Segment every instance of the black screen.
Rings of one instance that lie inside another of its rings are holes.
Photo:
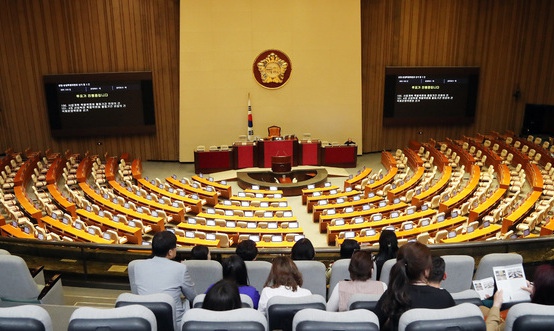
[[[475,67],[386,67],[385,72],[385,88],[383,125],[414,125],[469,124],[473,122],[475,115],[478,87],[479,68]]]
[[[521,136],[534,135],[543,135],[554,136],[554,105],[526,104],[525,111],[523,126],[521,132]]]
[[[151,72],[127,72],[125,73],[103,73],[56,75],[50,75],[44,76],[45,93],[52,137],[98,136],[113,135],[146,134],[155,133],[155,120],[152,78]]]

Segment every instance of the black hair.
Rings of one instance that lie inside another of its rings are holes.
[[[191,250],[191,260],[208,260],[208,258],[209,250],[207,246],[201,245],[195,245]]]
[[[166,257],[170,250],[176,248],[177,243],[177,239],[174,233],[169,231],[160,231],[153,236],[152,243],[152,255],[159,257]]]
[[[292,260],[313,260],[315,256],[315,250],[313,245],[310,240],[306,238],[302,238],[296,242],[293,246],[291,250],[291,256]]]
[[[354,252],[358,250],[360,250],[360,246],[358,242],[356,240],[352,239],[345,239],[341,245],[340,248],[340,258],[343,259],[351,258]]]
[[[244,286],[248,285],[248,276],[245,262],[241,258],[241,257],[235,254],[230,256],[222,261],[223,279],[233,281],[239,286]]]
[[[235,309],[242,307],[241,299],[237,285],[234,282],[223,279],[214,284],[207,292],[202,305],[202,308],[210,310],[219,311],[223,311]]]
[[[443,279],[445,272],[445,262],[443,258],[439,256],[434,256],[432,259],[432,265],[431,270],[427,279],[431,282],[440,283]]]
[[[256,257],[258,253],[258,248],[257,250],[256,242],[250,239],[246,239],[238,243],[236,249],[236,254],[240,256],[243,260],[244,261],[253,261]]]

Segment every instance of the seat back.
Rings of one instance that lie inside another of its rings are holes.
[[[243,308],[226,311],[213,311],[200,308],[192,308],[183,314],[181,331],[210,331],[214,330],[237,331],[268,331],[268,323],[266,317],[259,311],[249,308]]]
[[[188,260],[184,262],[187,267],[189,273],[195,284],[196,293],[206,293],[209,286],[213,284],[222,279],[222,268],[221,264],[217,261],[213,260]]]
[[[516,253],[492,253],[486,255],[482,257],[477,266],[473,279],[480,280],[489,277],[494,277],[492,268],[498,266],[503,266],[517,264],[522,264],[523,260],[521,255]]]
[[[317,294],[299,297],[292,297],[276,296],[269,299],[267,307],[267,316],[270,330],[274,330],[277,329],[285,331],[291,331],[292,327],[293,319],[296,313],[303,309],[310,308],[322,310],[326,310],[326,304],[325,297]]]
[[[14,301],[32,303],[39,303],[38,297],[40,293],[39,288],[33,279],[25,262],[21,257],[13,255],[0,255],[0,301]]]
[[[475,290],[471,289],[468,289],[463,291],[457,292],[451,292],[451,296],[452,296],[456,304],[467,303],[471,303],[481,307],[482,303],[482,302],[479,295]]]
[[[389,283],[390,276],[390,272],[395,263],[397,262],[396,259],[390,259],[386,261],[385,262],[381,269],[380,279],[379,280],[388,285]]]
[[[432,309],[418,308],[409,310],[402,314],[399,321],[398,331],[436,331],[453,330],[476,331],[485,331],[486,327],[481,310],[476,306],[470,303],[464,303],[450,308],[440,309]]]
[[[121,331],[157,331],[156,317],[152,311],[145,307],[140,305],[129,305],[123,307],[108,309],[103,309],[87,307],[81,307],[74,311],[69,320],[68,331],[94,331],[98,330]]]
[[[550,330],[554,324],[554,306],[529,303],[521,303],[513,306],[509,309],[505,324],[505,331],[529,331]]]
[[[244,308],[253,308],[254,306],[253,302],[251,297],[246,294],[240,294],[240,296],[243,309]],[[205,298],[206,294],[202,293],[204,294],[197,294],[194,299],[193,302],[192,307],[195,308],[202,308],[203,302]]]
[[[0,308],[0,330],[21,331],[53,331],[53,327],[51,317],[45,309],[36,305],[22,305],[13,307]]]
[[[305,309],[295,314],[293,321],[293,331],[333,331],[337,330],[352,331],[379,331],[379,322],[377,317],[374,313],[361,310],[357,310],[341,312],[331,312],[315,309]]]
[[[159,330],[177,330],[177,326],[175,324],[176,319],[175,308],[175,303],[172,297],[165,293],[161,293],[146,295],[140,295],[128,293],[122,293],[116,298],[115,308],[136,304],[146,307],[154,313]]]
[[[363,309],[374,311],[373,310],[381,296],[381,294],[363,294],[359,293],[351,296],[348,302],[348,310]]]
[[[302,288],[306,288],[312,292],[312,294],[316,294],[320,295],[325,298],[326,296],[327,285],[326,284],[326,277],[325,273],[326,269],[325,265],[319,261],[294,261],[297,266],[299,271],[302,273],[303,283]]]
[[[268,127],[268,135],[270,138],[275,137],[280,137],[281,135],[281,127],[273,125]]]
[[[350,274],[348,268],[350,263],[350,259],[339,259],[332,264],[331,272],[330,276],[328,293],[327,298],[329,298],[338,282],[342,280],[350,279]]]
[[[245,261],[246,266],[249,280],[249,284],[257,289],[259,293],[261,293],[270,271],[272,266],[271,262],[265,261]]]
[[[441,287],[452,293],[454,292],[458,292],[470,289],[472,285],[474,265],[474,258],[468,255],[446,255],[441,257],[445,260],[445,271],[448,277],[441,283]]]

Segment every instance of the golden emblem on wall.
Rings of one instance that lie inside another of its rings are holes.
[[[253,72],[257,82],[265,88],[278,88],[285,84],[290,76],[292,69],[291,63],[287,55],[280,51],[276,50],[268,50],[261,53],[255,60],[253,66]]]

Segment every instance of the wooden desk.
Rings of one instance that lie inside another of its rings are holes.
[[[412,199],[411,204],[420,207],[424,202],[431,199],[435,195],[440,193],[448,184],[450,180],[452,173],[452,167],[445,165],[442,170],[442,175],[440,179],[431,187],[429,189],[425,190],[419,194],[415,195]]]
[[[201,245],[211,247],[220,247],[220,241],[219,239],[211,240],[196,238],[191,238],[180,236],[176,236],[177,238],[177,243],[178,245],[191,246]]]
[[[539,199],[543,191],[532,191],[529,197],[513,212],[509,215],[504,218],[502,224],[502,233],[508,232],[513,225],[516,225],[528,215],[533,209],[536,203]]]
[[[194,181],[196,181],[206,186],[212,186],[216,189],[215,190],[219,192],[221,197],[224,198],[228,198],[233,195],[232,194],[232,189],[230,185],[229,184],[225,184],[218,182],[213,181],[213,178],[204,176],[194,175],[190,178]]]
[[[251,205],[247,206],[227,205],[219,203],[214,206],[214,209],[218,209],[238,211],[252,211],[254,212],[259,210],[270,211],[274,212],[277,211],[292,211],[292,208],[289,206],[283,207],[273,206],[269,205],[268,207],[254,206]]]
[[[162,217],[156,217],[146,214],[138,212],[134,210],[125,208],[118,204],[116,204],[97,193],[85,183],[79,183],[79,185],[87,197],[95,201],[99,204],[112,211],[123,214],[127,215],[132,218],[141,220],[147,223],[152,226],[153,230],[157,232],[165,229],[164,221]]]
[[[93,160],[88,157],[84,157],[81,161],[78,166],[76,174],[77,180],[79,183],[86,182],[87,176],[91,173]]]
[[[138,184],[142,187],[149,191],[154,193],[163,195],[168,197],[174,200],[178,200],[183,202],[186,206],[191,208],[191,212],[195,213],[199,213],[202,209],[202,199],[193,199],[187,196],[182,196],[178,194],[170,192],[164,189],[162,189],[155,185],[151,184],[147,179],[142,178],[137,180]]]
[[[353,190],[349,191],[338,192],[335,194],[326,194],[328,195],[323,194],[319,196],[311,196],[307,197],[307,209],[308,213],[312,212],[313,208],[314,205],[318,203],[318,201],[323,200],[335,200],[338,198],[347,198],[362,194],[362,192],[356,190]]]
[[[280,242],[268,242],[261,240],[257,242],[256,243],[256,247],[261,248],[291,248],[294,246],[295,242],[284,241]]]
[[[355,168],[357,163],[357,145],[340,145],[338,146],[328,146],[320,148],[320,160],[319,164],[325,166],[339,167],[350,168]]]
[[[168,177],[164,179],[169,183],[169,184],[175,188],[179,188],[191,194],[196,194],[203,199],[205,199],[207,205],[214,206],[218,201],[218,193],[214,187],[214,191],[208,191],[201,188],[196,188],[186,183],[180,181],[172,177]]]
[[[372,228],[377,231],[384,227],[391,225],[399,225],[406,221],[415,220],[419,220],[420,218],[433,216],[438,211],[429,209],[425,211],[420,211],[410,215],[404,215],[394,218],[384,218],[379,221],[372,221],[366,220],[365,222],[352,224],[353,223],[347,223],[343,225],[335,226],[329,224],[327,227],[327,239],[329,245],[334,245],[337,236],[340,232],[345,231],[353,231],[360,230],[366,228]]]
[[[541,227],[540,235],[542,236],[545,235],[550,235],[554,233],[554,217],[552,217],[545,226]]]
[[[295,139],[285,139],[283,140],[262,140],[258,142],[258,163],[257,161],[258,167],[267,168],[271,168],[271,157],[279,155],[282,156],[286,155],[291,156],[292,160],[292,165],[297,167],[298,163],[297,159],[298,151],[298,141]]]
[[[276,222],[280,223],[285,222],[298,222],[298,220],[295,216],[289,217],[259,217],[251,217],[232,215],[210,214],[205,212],[201,212],[196,216],[201,217],[208,219],[221,219],[227,221],[233,221],[237,222],[241,221],[248,222]]]
[[[26,214],[37,221],[42,217],[42,211],[35,207],[33,203],[28,199],[27,195],[23,186],[19,185],[14,187],[14,193],[18,202]]]
[[[58,156],[51,163],[48,168],[48,170],[46,174],[46,182],[49,184],[56,184],[59,178],[62,176],[63,170],[65,166],[66,160],[64,157]]]
[[[194,151],[195,173],[208,173],[228,170],[233,169],[233,149],[227,150],[203,151]]]
[[[68,201],[61,193],[58,188],[56,184],[48,184],[47,187],[48,191],[53,198],[55,202],[60,208],[68,213],[73,217],[77,216],[76,215],[76,207],[75,203]]]
[[[237,142],[233,144],[234,164],[234,169],[239,169],[255,167],[257,166],[258,159],[257,154],[257,148],[256,143],[248,142],[243,143]]]
[[[299,148],[298,163],[301,165],[319,165],[320,142],[317,140],[301,140],[299,143]]]
[[[320,225],[320,233],[325,233],[327,229],[328,225],[332,219],[339,218],[343,218],[347,222],[353,218],[358,217],[367,217],[377,213],[387,213],[391,211],[406,208],[408,204],[401,202],[396,204],[390,204],[383,207],[372,208],[367,210],[363,210],[357,211],[350,213],[338,213],[331,215],[321,215],[319,223]]]
[[[494,236],[497,232],[501,230],[502,226],[498,224],[490,224],[488,227],[475,229],[473,232],[460,235],[457,235],[456,237],[444,239],[441,241],[444,243],[457,243],[478,240],[483,240],[490,237]]]
[[[332,203],[325,205],[314,205],[312,210],[313,212],[313,221],[318,223],[322,212],[327,209],[342,209],[347,207],[351,207],[358,208],[366,204],[369,204],[383,200],[383,197],[375,195],[375,196],[368,198],[362,198],[358,200],[352,200],[346,201],[342,203]]]
[[[328,193],[328,191],[335,190],[339,191],[340,187],[336,185],[329,185],[327,186],[317,187],[310,189],[306,188],[302,190],[302,204],[305,205],[307,204],[307,199],[308,197],[313,195],[315,192],[319,192],[323,195]]]
[[[244,228],[236,227],[232,228],[219,226],[212,226],[197,224],[191,224],[182,222],[176,226],[181,229],[191,231],[199,231],[209,233],[214,233],[221,232],[236,236],[240,234],[256,234],[260,235],[267,234],[280,234],[282,235],[292,233],[303,234],[303,229],[299,227],[300,228],[283,228],[279,227],[274,229],[255,227],[257,228]]]
[[[494,208],[502,199],[506,193],[507,189],[499,187],[487,200],[479,205],[475,208],[470,210],[469,217],[469,222],[472,222],[476,220],[480,220],[480,219]]]
[[[175,207],[158,202],[159,201],[149,200],[136,194],[133,192],[128,190],[116,181],[112,180],[113,181],[109,181],[109,185],[120,195],[125,197],[143,206],[148,207],[153,207],[157,209],[165,211],[168,214],[174,219],[179,221],[183,221],[184,219],[185,210],[182,208]]]
[[[361,184],[362,180],[369,176],[371,174],[372,170],[371,168],[365,168],[364,166],[364,170],[359,171],[357,175],[349,179],[345,180],[344,185],[344,190],[348,187],[352,187],[356,185]]]
[[[465,188],[460,192],[454,196],[449,198],[447,201],[440,203],[439,210],[441,212],[447,212],[456,207],[462,203],[472,195],[477,188],[479,184],[480,176],[480,167],[476,165],[472,165],[471,170],[471,176]]]
[[[138,179],[142,178],[142,164],[141,159],[134,159],[132,162],[131,166],[131,170],[133,178],[138,180]]]
[[[2,236],[7,237],[13,237],[23,239],[36,239],[33,234],[29,234],[24,232],[21,228],[12,226],[11,224],[7,224],[0,226],[0,232]]]
[[[54,219],[49,216],[45,216],[40,219],[39,224],[42,227],[48,230],[48,231],[56,233],[62,236],[67,236],[72,238],[77,241],[86,242],[90,242],[98,244],[111,244],[115,242],[112,240],[108,240],[104,238],[91,234],[83,230],[77,229],[71,225],[65,224],[62,222]]]
[[[131,243],[141,245],[142,243],[142,233],[140,228],[136,227],[131,227],[125,224],[108,219],[108,218],[97,215],[84,209],[77,209],[76,213],[78,214],[81,219],[85,221],[89,225],[93,225],[100,226],[103,232],[108,229],[115,230],[119,236],[125,236],[130,244]]]
[[[106,160],[104,171],[105,176],[106,180],[111,181],[115,181],[116,176],[118,168],[118,159],[115,157],[108,157]]]
[[[398,171],[398,169],[396,165],[396,161],[390,152],[384,150],[381,154],[381,162],[388,170],[387,174],[373,183],[368,183],[364,190],[366,197],[370,192],[374,191],[392,181],[396,175]]]
[[[419,166],[416,170],[413,176],[411,177],[405,182],[401,185],[388,191],[387,194],[387,198],[391,201],[396,197],[400,196],[408,190],[417,185],[421,179],[424,173],[425,169],[426,168]]]
[[[285,197],[279,198],[266,198],[268,197],[260,198],[252,197],[244,196],[246,197],[241,197],[234,195],[236,196],[231,196],[229,200],[234,201],[255,201],[272,203],[273,202],[287,202],[287,200]]]

